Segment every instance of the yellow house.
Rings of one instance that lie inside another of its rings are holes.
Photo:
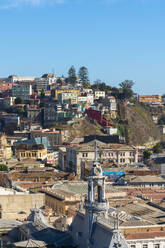
[[[37,159],[45,160],[47,157],[47,148],[43,148],[45,147],[42,145],[34,145],[30,147],[26,146],[28,145],[26,145],[21,144],[23,145],[19,146],[15,149],[15,154],[17,158],[17,159],[21,160],[26,159],[30,159],[28,158],[36,160]]]
[[[53,93],[55,99],[57,100],[58,98],[58,94],[63,93],[77,93],[75,94],[80,95],[80,90],[66,89],[55,89]]]

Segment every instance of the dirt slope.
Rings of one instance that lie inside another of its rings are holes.
[[[98,123],[91,121],[90,121],[88,117],[85,117],[78,120],[70,127],[68,131],[69,131],[69,137],[72,138],[78,138],[83,137],[89,135],[101,135],[102,133],[101,128],[102,128]]]
[[[126,139],[129,144],[138,145],[142,145],[149,142],[161,140],[161,135],[158,128],[156,126],[152,121],[150,113],[143,107],[139,104],[138,103],[132,106],[130,105],[125,106],[125,112],[126,126],[125,124],[126,130]]]

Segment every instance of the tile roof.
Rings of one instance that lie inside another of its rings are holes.
[[[137,176],[131,180],[131,183],[162,183],[164,182],[165,184],[165,181],[162,177],[158,176],[151,175],[147,175],[145,176]]]
[[[165,239],[165,232],[163,231],[159,231],[161,232],[147,232],[139,233],[129,234],[125,236],[126,240],[141,239],[151,239],[160,238],[164,237]]]

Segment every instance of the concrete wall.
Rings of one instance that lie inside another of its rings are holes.
[[[45,195],[43,194],[23,194],[19,195],[0,195],[0,204],[2,209],[1,214],[2,212],[2,218],[6,218],[22,211],[27,213],[28,214],[30,213],[30,209],[34,208],[35,206],[35,205],[39,208],[45,205]]]

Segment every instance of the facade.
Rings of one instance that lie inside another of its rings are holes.
[[[139,96],[139,102],[146,103],[161,103],[162,101],[162,96],[160,95],[143,95]]]
[[[64,141],[64,131],[59,131],[48,129],[43,129],[39,130],[32,130],[30,133],[30,137],[32,138],[43,137],[47,137],[49,141],[51,147],[53,147],[57,145],[61,145]]]
[[[93,94],[85,94],[87,95],[82,95],[78,96],[77,101],[81,103],[85,103],[92,104],[94,103],[94,98]]]
[[[68,103],[73,104],[77,104],[77,93],[65,92],[67,93],[59,93],[58,96],[58,102],[59,104]]]
[[[113,127],[106,127],[107,134],[112,135],[116,135],[118,133],[118,129]]]
[[[117,109],[117,105],[115,97],[111,96],[110,98],[109,96],[110,106],[110,110],[112,111],[116,111]]]
[[[78,95],[80,94],[80,91],[79,90],[69,89],[54,89],[56,90],[52,90],[52,97],[54,97],[56,101],[57,99],[58,101],[58,94],[63,93],[74,93]]]
[[[0,83],[0,92],[7,91],[12,89],[12,83]]]
[[[129,180],[128,184],[136,187],[142,187],[146,188],[157,187],[164,188],[165,186],[165,181],[162,177],[153,175],[148,175],[144,176],[137,176]]]
[[[72,207],[78,208],[81,198],[78,194],[61,189],[55,188],[57,189],[46,189],[41,191],[44,193],[45,193],[45,202],[46,206],[50,207],[54,211],[56,215],[60,215],[67,216],[68,214],[68,210],[71,206]]]
[[[35,81],[34,86],[36,91],[41,91],[42,89],[47,90],[49,90],[51,85],[55,83],[56,81],[56,76],[55,76],[52,74],[46,74],[44,75],[40,78],[36,78]]]
[[[104,98],[105,98],[105,91],[95,91],[95,99]]]
[[[36,159],[45,160],[47,157],[47,148],[44,148],[43,145],[32,145],[31,147],[25,144],[20,144],[19,146],[15,148],[15,154],[16,158],[20,160],[29,159],[29,158],[31,159],[38,160]]]
[[[36,204],[39,207],[43,207],[45,204],[45,195],[40,193],[38,194],[28,194],[23,192],[19,192],[11,189],[9,190],[11,191],[7,190],[4,192],[0,192],[0,196],[1,208],[0,212],[1,216],[1,218],[6,219],[18,219],[22,220],[22,216],[24,220],[25,219],[29,213],[31,208],[34,208]],[[20,212],[22,212],[25,214],[20,214]]]
[[[20,97],[24,100],[29,100],[31,95],[32,95],[32,85],[21,84],[19,85],[13,85],[12,90],[12,97]]]
[[[138,150],[132,146],[128,146],[123,144],[110,144],[104,145],[106,144],[101,144],[99,145],[98,146],[98,151],[100,159],[102,162],[107,161],[107,162],[116,163],[119,165],[130,164],[136,162],[138,162]],[[81,162],[84,161],[93,161],[95,154],[93,145],[79,145],[77,146],[69,147],[69,145],[66,149],[66,166],[67,170],[77,173],[75,174],[81,176]]]
[[[157,232],[149,233],[145,232],[143,233],[139,233],[127,235],[126,239],[128,244],[130,248],[164,248],[165,244],[165,233],[163,232]]]
[[[59,167],[62,171],[66,171],[66,147],[60,147],[58,150],[58,165]]]
[[[83,88],[83,92],[90,94],[93,94],[93,90],[89,88]]]
[[[54,123],[56,120],[56,111],[54,106],[47,106],[49,107],[45,107],[44,110],[44,122],[49,123]]]
[[[35,77],[29,77],[31,76],[23,77],[18,76],[14,75],[12,75],[8,77],[8,82],[14,83],[17,82],[29,82],[27,81],[31,82],[29,81],[33,82],[35,79]]]
[[[7,143],[6,137],[3,135],[1,135],[0,138],[0,161],[5,161],[11,158],[12,154],[12,152],[11,148]]]
[[[37,108],[36,104],[34,107],[33,105],[28,108],[27,109],[27,118],[33,122],[39,122],[41,119],[40,112],[41,114],[41,109]]]

